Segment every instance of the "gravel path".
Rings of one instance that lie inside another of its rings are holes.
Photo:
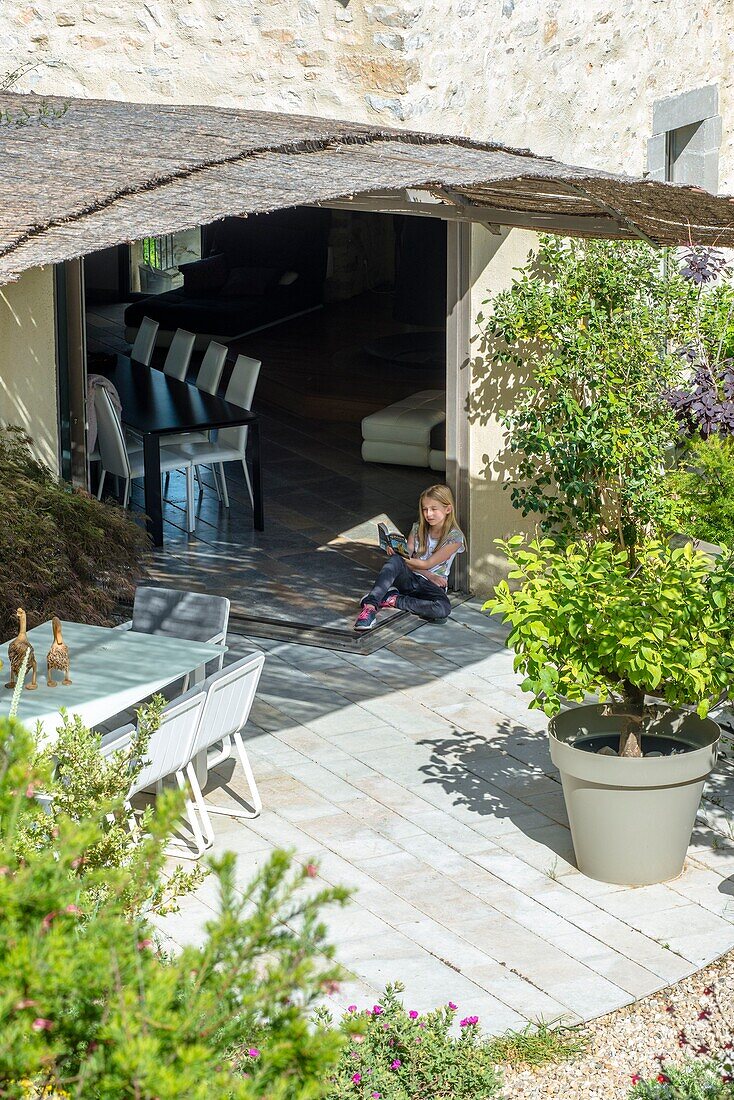
[[[734,1042],[734,952],[729,952],[715,963],[673,986],[584,1026],[579,1033],[588,1040],[587,1053],[573,1060],[532,1070],[506,1068],[504,1095],[512,1100],[545,1100],[556,1097],[566,1100],[625,1100],[632,1085],[633,1075],[640,1074],[643,1079],[658,1076],[661,1061],[679,1064],[688,1056],[720,1052],[726,1043]]]

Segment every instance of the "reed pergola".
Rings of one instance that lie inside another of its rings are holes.
[[[59,262],[128,241],[195,227],[229,215],[243,215],[308,204],[346,205],[483,222],[486,226],[517,225],[574,235],[646,240],[654,244],[711,243],[734,247],[734,200],[697,189],[572,166],[518,149],[456,137],[369,126],[328,119],[201,106],[182,106],[0,94],[0,283],[12,282],[26,269]]]

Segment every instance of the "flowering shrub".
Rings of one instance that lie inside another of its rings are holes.
[[[734,1100],[734,1049],[728,1016],[719,999],[716,980],[710,985],[703,989],[697,1014],[683,1021],[678,1019],[675,1004],[667,1004],[664,1009],[676,1022],[678,1047],[689,1056],[683,1066],[676,1066],[663,1054],[658,1055],[659,1071],[647,1080],[639,1073],[633,1074],[629,1100]]]
[[[326,1100],[480,1100],[497,1096],[501,1081],[492,1063],[491,1040],[480,1035],[478,1016],[470,1015],[460,1018],[458,1037],[450,1032],[458,1014],[458,1006],[452,1003],[427,1013],[405,1009],[399,996],[404,987],[398,982],[388,986],[379,1004],[360,1010],[353,1004],[342,1021],[341,1028],[347,1040]],[[327,1026],[331,1021],[330,1015],[323,1011],[320,1018]]]
[[[155,948],[155,930],[130,897],[151,897],[163,863],[163,851],[181,810],[180,795],[164,792],[148,820],[148,833],[125,866],[87,865],[86,859],[103,841],[103,828],[96,812],[79,820],[59,814],[52,842],[28,847],[18,856],[16,830],[29,802],[48,779],[33,759],[33,740],[18,722],[0,721],[0,1096],[19,1100],[66,1092],[77,1100],[109,1100],[126,1097],[153,1100],[316,1100],[338,1058],[342,1037],[337,1029],[309,1027],[309,1016],[325,985],[339,977],[318,913],[327,902],[344,902],[346,891],[332,888],[306,897],[297,889],[308,871],[291,870],[287,853],[277,851],[244,891],[237,887],[233,854],[212,862],[220,893],[218,911],[207,926],[203,942],[164,959]],[[104,903],[96,904],[95,883],[104,889]]]
[[[630,1100],[730,1100],[734,1095],[731,1073],[716,1062],[700,1062],[691,1060],[682,1068],[664,1065],[653,1080],[640,1080],[636,1074],[633,1078],[634,1086],[630,1093]]]

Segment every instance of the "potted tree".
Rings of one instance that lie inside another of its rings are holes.
[[[734,679],[731,620],[734,607],[734,575],[730,553],[713,560],[690,545],[674,549],[669,536],[678,529],[678,502],[667,489],[666,470],[680,433],[670,395],[686,383],[689,362],[679,349],[690,347],[701,319],[699,284],[647,246],[599,242],[564,242],[545,237],[511,288],[496,298],[486,326],[485,345],[524,380],[515,406],[503,415],[518,473],[512,484],[513,503],[526,515],[536,515],[540,537],[528,545],[521,535],[502,544],[510,561],[509,583],[501,582],[487,608],[501,612],[512,627],[509,640],[534,702],[550,716],[551,756],[561,772],[578,864],[583,872],[604,880],[635,885],[665,880],[680,873],[705,778],[715,763],[719,731],[706,713]],[[686,267],[693,270],[701,250],[691,249]],[[582,705],[561,712],[563,701]]]
[[[635,885],[664,881],[680,874],[706,778],[716,762],[719,728],[706,714],[734,678],[734,554],[726,552],[713,562],[689,543],[676,549],[666,542],[646,540],[631,553],[608,542],[574,542],[561,549],[549,538],[527,544],[520,535],[503,544],[511,565],[510,579],[521,582],[514,592],[506,581],[499,583],[492,605],[512,626],[508,641],[516,652],[515,667],[524,674],[523,689],[533,693],[532,707],[541,707],[549,716],[550,754],[560,772],[578,866],[582,872],[600,880]],[[582,705],[561,711],[563,701]],[[599,702],[583,705],[593,695]]]

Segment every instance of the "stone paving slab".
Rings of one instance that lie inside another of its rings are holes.
[[[349,980],[329,999],[337,1012],[350,1003],[376,1003],[385,982],[398,979],[406,984],[405,1002],[421,1010],[454,1000],[464,1014],[479,1014],[484,1030],[495,1033],[541,1019],[574,1021],[593,1018],[682,978],[734,945],[734,831],[726,808],[734,803],[731,763],[724,761],[707,791],[682,876],[673,883],[630,889],[587,879],[576,869],[559,778],[549,758],[544,716],[526,707],[499,622],[480,613],[477,601],[458,606],[447,624],[424,627],[370,656],[230,635],[228,661],[255,647],[266,650],[265,673],[244,735],[265,808],[253,822],[217,816],[215,850],[237,853],[237,883],[242,889],[276,846],[290,848],[301,863],[316,862],[320,871],[309,887],[342,883],[355,891],[348,908],[323,915]],[[200,942],[204,924],[216,911],[216,890],[209,880],[159,927],[168,943]],[[241,803],[248,792],[239,768],[229,759],[211,773],[205,796],[218,805]]]

